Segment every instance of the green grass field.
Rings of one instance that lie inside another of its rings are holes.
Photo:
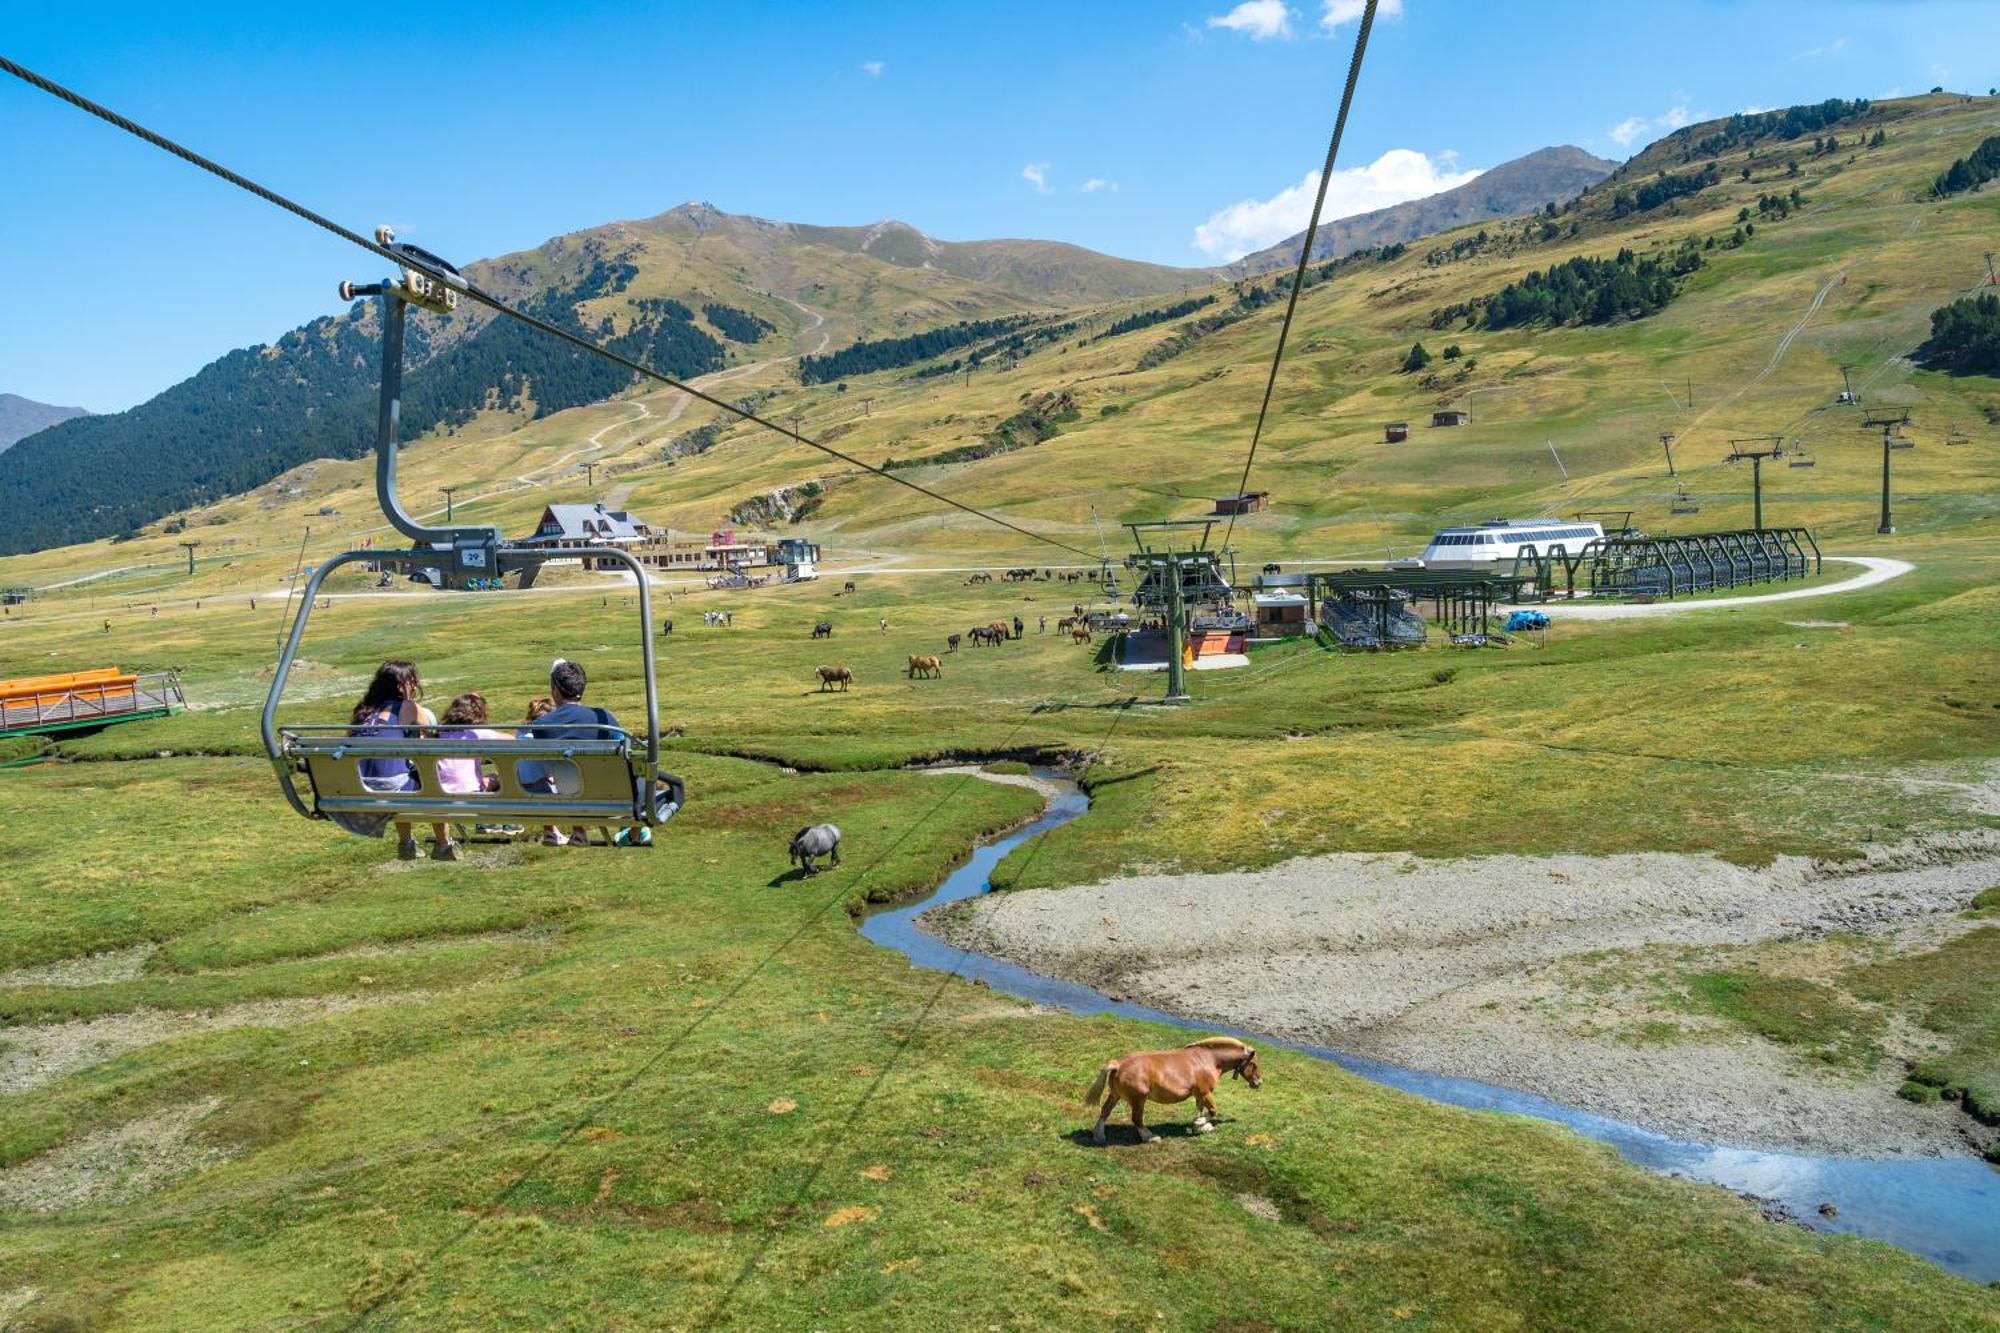
[[[0,560],[0,585],[65,583],[0,621],[0,677],[103,663],[184,670],[190,713],[0,752],[55,761],[0,771],[0,1310],[28,1327],[1270,1328],[1994,1327],[2000,1297],[1888,1246],[1772,1225],[1720,1190],[1651,1175],[1552,1125],[1441,1107],[1279,1052],[1259,1093],[1229,1085],[1219,1134],[1095,1152],[1077,1095],[1104,1057],[1181,1038],[1142,1024],[1050,1014],[910,967],[857,936],[853,913],[933,886],[976,838],[1033,814],[1028,792],[903,766],[965,756],[1086,763],[1092,811],[1003,861],[1001,886],[1067,886],[1139,868],[1245,868],[1319,851],[1711,851],[1746,862],[1995,825],[1975,799],[2000,749],[1992,381],[1944,379],[1903,362],[1932,308],[1972,282],[2000,195],[1918,206],[1912,190],[1993,128],[1994,104],[1916,98],[1886,144],[1805,188],[1821,208],[1763,228],[1658,317],[1614,329],[1452,334],[1481,364],[1464,386],[1423,391],[1392,369],[1433,308],[1569,255],[1571,242],[1426,270],[1418,253],[1306,293],[1259,481],[1280,503],[1237,529],[1243,561],[1380,557],[1466,516],[1634,507],[1653,531],[1673,522],[1655,435],[1670,429],[1705,527],[1748,522],[1748,477],[1718,465],[1729,437],[1798,418],[1821,464],[1766,491],[1770,520],[1814,523],[1829,551],[1912,559],[1915,573],[1859,593],[1629,622],[1558,623],[1545,644],[1344,658],[1300,642],[1257,650],[1249,669],[1190,675],[1191,705],[1159,707],[1160,677],[1122,674],[1033,623],[1069,610],[1061,584],[968,588],[954,566],[1054,563],[1055,555],[939,517],[879,480],[844,482],[807,530],[857,582],[679,596],[658,669],[668,747],[693,799],[650,853],[480,846],[463,865],[417,864],[285,810],[255,734],[302,524],[310,563],[378,529],[357,463],[319,464],[300,496],[243,496],[192,517],[205,543],[190,579],[168,533]],[[967,384],[896,378],[779,394],[867,459],[962,444],[1042,389],[1074,387],[1084,420],[1043,446],[919,477],[1094,552],[1093,504],[1107,522],[1189,512],[1191,497],[1231,488],[1275,326],[1267,311],[1144,373],[1132,367],[1167,327],[1046,352]],[[512,720],[560,653],[592,669],[592,701],[640,716],[635,594],[566,576],[543,594],[368,596],[357,574],[313,621],[285,717],[338,721],[379,659],[415,657],[435,703],[476,687]],[[1918,1086],[1991,1095],[1991,930],[1931,954],[1857,961],[1825,993],[1755,983],[1704,960],[1687,1002],[1779,1041],[1865,1060],[1877,1006],[1935,1031],[1947,1048]],[[405,492],[460,482],[460,511],[524,529],[543,502],[583,497],[560,458],[633,411],[621,402],[519,424],[495,419],[409,450]],[[794,448],[738,430],[707,455],[617,476],[646,517],[705,532],[735,499],[826,470]],[[1912,403],[1919,449],[1897,455],[1902,532],[1873,534],[1875,447],[1828,403],[1844,359],[1873,400]],[[1590,236],[1590,251],[1718,227],[1762,187],[1726,172],[1702,211]],[[1018,611],[1025,640],[947,656],[942,681],[904,679],[904,656]],[[822,818],[848,831],[842,869],[809,881],[786,875],[789,833]],[[1384,445],[1379,424],[1471,397],[1475,425]],[[636,462],[656,439],[639,425],[603,435],[609,456]],[[819,694],[817,664],[851,665],[853,692]],[[1829,294],[1781,359],[1772,351],[1823,287]],[[1576,482],[1563,488],[1543,443],[1554,435]]]

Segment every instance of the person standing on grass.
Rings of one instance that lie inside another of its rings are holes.
[[[421,704],[423,690],[416,666],[407,660],[394,659],[381,663],[350,718],[354,737],[407,738],[436,723],[432,713]],[[378,792],[418,791],[420,784],[414,763],[404,758],[368,758],[360,761],[360,775],[365,788]],[[395,821],[398,838],[398,860],[417,860],[419,852],[411,821]],[[443,823],[433,823],[433,859],[446,860],[458,859],[448,828]]]

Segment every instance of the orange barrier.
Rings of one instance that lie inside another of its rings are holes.
[[[0,680],[0,736],[98,727],[112,722],[172,714],[176,706],[185,707],[185,697],[175,671],[139,674],[126,672],[114,666],[73,672]]]
[[[10,702],[21,702],[33,699],[47,703],[73,696],[107,700],[128,699],[133,695],[138,678],[136,674],[122,672],[116,666],[65,673],[0,680],[0,707]]]

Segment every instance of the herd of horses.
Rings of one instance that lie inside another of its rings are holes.
[[[957,653],[968,640],[973,647],[997,647],[1009,641],[1024,637],[1026,626],[1018,615],[1011,623],[998,620],[946,636],[946,654]],[[821,692],[849,690],[855,681],[854,672],[844,664],[814,668]],[[912,654],[907,657],[905,675],[911,679],[942,679],[942,656]],[[1069,635],[1075,644],[1093,643],[1093,632],[1079,605],[1074,614],[1060,618],[1056,625],[1056,633]],[[813,625],[810,636],[812,640],[832,639],[834,622],[822,619]],[[974,581],[990,581],[991,575],[974,575]]]
[[[1072,583],[1094,579],[1098,576],[1089,570],[1065,570],[1024,568],[1004,570],[1002,578],[1010,582],[1049,581]],[[982,571],[974,573],[967,578],[967,586],[990,584],[993,580],[993,575]]]

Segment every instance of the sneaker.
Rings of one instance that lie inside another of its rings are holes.
[[[435,843],[430,854],[431,859],[437,861],[460,861],[464,860],[462,850],[456,841],[449,840]]]
[[[541,841],[544,846],[560,847],[568,845],[569,839],[558,830],[551,829],[543,834]]]
[[[570,830],[569,836],[570,844],[578,846],[590,846],[590,838],[588,829],[583,826],[576,826]]]
[[[418,844],[414,838],[404,838],[399,841],[397,855],[399,861],[413,861],[419,858],[420,854]]]
[[[652,844],[652,835],[651,828],[643,827],[622,829],[618,831],[614,838],[614,845],[622,847],[646,847]]]
[[[516,837],[525,832],[525,828],[519,824],[503,823],[501,824],[480,824],[475,826],[476,833],[481,836],[492,836],[510,838]]]

